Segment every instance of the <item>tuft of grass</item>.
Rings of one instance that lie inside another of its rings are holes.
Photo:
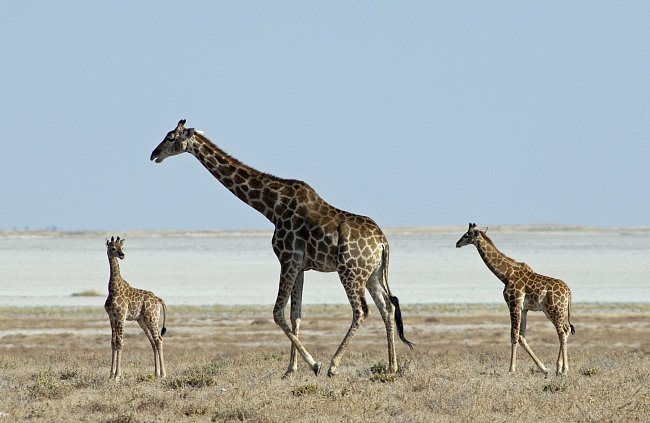
[[[76,370],[65,370],[61,372],[59,377],[61,381],[62,380],[68,380],[76,378],[78,375],[78,371]]]
[[[184,374],[170,379],[165,382],[167,386],[173,389],[179,389],[188,387],[197,389],[207,387],[214,386],[216,382],[213,377],[205,374]]]
[[[132,415],[120,415],[104,420],[107,423],[133,423],[137,422],[136,418]]]
[[[591,377],[596,375],[598,372],[599,371],[595,368],[591,367],[586,367],[588,368],[582,368],[580,371],[581,374],[585,376]]]
[[[84,290],[86,291],[82,291],[71,294],[72,297],[101,297],[105,296],[105,294],[96,290]]]
[[[542,389],[544,393],[545,392],[550,393],[564,392],[566,389],[566,385],[562,382],[557,381],[553,381],[544,385]]]
[[[48,373],[39,373],[33,376],[33,383],[27,387],[30,395],[36,399],[62,399],[71,391],[71,387],[60,383]]]
[[[203,405],[191,404],[184,406],[181,411],[182,414],[187,417],[196,416],[203,416],[207,415],[209,411],[207,406]]]
[[[319,387],[313,384],[303,384],[305,385],[300,385],[293,388],[291,392],[295,396],[301,396],[311,394],[316,394],[320,391]]]
[[[373,374],[377,374],[386,373],[387,371],[387,366],[385,363],[379,362],[374,364],[373,364],[370,369],[371,373]]]
[[[170,378],[165,381],[166,385],[173,389],[178,389],[187,387],[192,388],[202,388],[216,385],[216,375],[221,371],[222,365],[215,361],[212,361],[207,363],[198,365],[194,365],[186,369],[178,376]]]
[[[246,421],[253,418],[254,414],[254,410],[252,406],[248,405],[240,405],[238,406],[232,407],[225,410],[220,410],[214,413],[211,419],[212,422]]]
[[[396,374],[388,373],[387,365],[384,363],[376,363],[370,367],[370,371],[371,373],[370,380],[374,382],[381,382],[383,383],[394,382],[397,378]]]

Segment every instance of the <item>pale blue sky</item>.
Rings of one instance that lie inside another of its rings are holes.
[[[0,21],[0,115],[4,126],[0,159],[0,228],[83,230],[272,228],[262,216],[235,198],[188,154],[168,159],[158,166],[148,160],[152,150],[181,117],[245,164],[278,176],[305,180],[334,206],[373,217],[382,227],[466,224],[469,220],[484,224],[575,224],[610,227],[650,225],[649,168],[650,146],[650,1],[571,1],[521,2],[451,1],[338,1],[40,2],[4,1]]]

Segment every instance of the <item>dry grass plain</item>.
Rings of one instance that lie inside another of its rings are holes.
[[[505,305],[403,305],[407,337],[417,344],[413,352],[400,343],[397,348],[401,370],[395,377],[381,372],[386,359],[384,327],[375,309],[352,342],[336,378],[328,378],[324,372],[316,378],[302,361],[297,375],[282,381],[290,343],[272,321],[270,307],[169,307],[165,350],[168,378],[152,379],[153,366],[149,343],[136,323],[128,323],[124,354],[124,379],[119,382],[108,381],[110,365],[110,326],[102,308],[0,308],[0,421],[67,422],[185,422],[201,421],[308,422],[385,421],[408,422],[483,421],[648,421],[650,417],[650,304],[628,304],[610,305],[574,304],[573,321],[578,333],[569,339],[570,372],[566,377],[543,376],[520,347],[517,374],[509,374],[509,322]],[[305,306],[301,337],[309,351],[326,366],[350,323],[349,306]],[[528,342],[548,367],[554,370],[558,344],[553,328],[540,312],[529,314]]]

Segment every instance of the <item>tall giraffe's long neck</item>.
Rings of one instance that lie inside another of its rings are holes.
[[[109,280],[108,289],[110,293],[120,288],[124,283],[120,273],[119,263],[117,257],[109,257],[110,276]]]
[[[273,181],[278,182],[280,179],[259,171],[242,163],[222,150],[201,134],[196,134],[193,141],[188,146],[188,151],[197,158],[206,169],[230,191],[241,200],[265,216],[269,220],[274,223],[274,207],[279,193],[269,186],[269,182]]]
[[[489,238],[485,234],[481,232],[478,241],[475,245],[481,257],[487,266],[504,284],[508,282],[508,277],[515,269],[520,264],[511,258],[500,252]]]

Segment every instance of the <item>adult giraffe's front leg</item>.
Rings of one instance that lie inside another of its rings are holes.
[[[300,261],[296,260],[281,261],[281,271],[279,288],[273,312],[274,321],[285,333],[290,340],[292,345],[314,372],[316,376],[319,374],[322,366],[321,362],[316,362],[304,347],[287,323],[284,313],[285,308],[291,294],[299,272],[303,272],[300,268]]]
[[[291,307],[290,318],[292,326],[292,333],[299,339],[299,334],[301,318],[301,308],[304,278],[304,271],[299,271],[294,284],[291,294]],[[283,378],[285,378],[297,371],[298,357],[298,352],[292,341],[291,343],[290,358],[288,367]]]

